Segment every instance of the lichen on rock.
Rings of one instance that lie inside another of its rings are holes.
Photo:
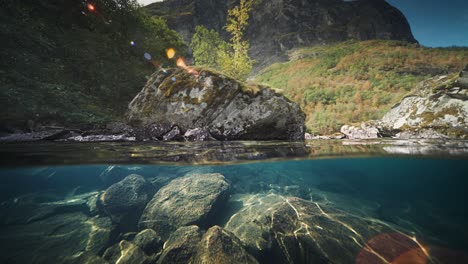
[[[147,138],[164,139],[164,135],[177,127],[182,135],[187,131],[194,129],[200,129],[208,131],[211,136],[218,140],[303,140],[305,128],[304,123],[305,115],[297,104],[267,87],[252,84],[246,85],[224,75],[207,70],[200,70],[199,75],[195,76],[177,68],[170,70],[162,70],[153,74],[143,89],[130,103],[127,113],[129,123],[133,126]]]

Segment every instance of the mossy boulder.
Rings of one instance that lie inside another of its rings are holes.
[[[143,89],[130,103],[127,115],[129,123],[139,131],[143,138],[163,139],[165,134],[177,126],[182,134],[189,130],[198,128],[206,130],[214,139],[223,140],[299,140],[304,138],[305,126],[304,127],[305,115],[298,105],[292,102],[282,95],[275,92],[271,89],[258,85],[247,85],[221,74],[206,70],[199,70],[199,74],[194,75],[180,69],[162,70],[153,74]]]
[[[460,80],[463,84],[463,72],[459,78],[456,74],[445,76],[440,76],[429,79],[422,82],[416,87],[416,92],[410,96],[403,99],[400,103],[395,106],[383,117],[381,126],[396,132],[401,132],[396,136],[406,138],[430,137],[441,138],[439,137],[468,138],[468,90],[466,86],[461,85]]]

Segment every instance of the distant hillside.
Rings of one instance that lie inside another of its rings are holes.
[[[309,132],[324,134],[337,132],[343,124],[351,124],[369,120],[381,118],[390,107],[398,102],[415,87],[417,83],[431,76],[459,72],[468,61],[468,48],[428,48],[404,42],[394,41],[376,41],[348,42],[325,46],[317,46],[295,50],[289,53],[290,61],[285,63],[278,63],[264,69],[254,79],[280,89],[286,96],[300,104],[307,116],[306,123]]]
[[[412,42],[416,42],[411,32],[410,27],[405,17],[400,11],[383,0],[364,0],[354,1],[332,0],[291,0],[287,1],[279,0],[255,0],[246,35],[250,41],[251,47],[250,54],[257,62],[256,69],[260,69],[275,62],[286,60],[285,52],[291,49],[306,46],[334,43],[347,40],[368,40],[372,39],[401,40]],[[239,0],[166,0],[162,2],[154,3],[145,7],[151,14],[162,17],[167,20],[169,27],[178,31],[188,44],[191,40],[196,25],[202,25],[210,29],[214,29],[222,35],[227,38],[224,28],[226,21],[227,10],[238,4]]]
[[[49,0],[45,1],[27,0],[22,1],[4,0],[0,6],[0,103],[2,108],[0,116],[0,130],[11,128],[23,128],[30,123],[87,126],[91,126],[121,117],[129,102],[140,90],[146,82],[145,75],[150,75],[154,70],[154,66],[143,58],[143,54],[147,52],[152,54],[155,61],[170,63],[166,60],[165,51],[169,46],[182,52],[185,48],[182,41],[176,32],[169,30],[163,20],[149,17],[137,6],[135,1],[125,1],[99,0],[93,1],[95,9],[90,10],[86,1],[75,1]]]

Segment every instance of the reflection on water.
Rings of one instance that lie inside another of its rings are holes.
[[[121,258],[143,261],[171,263],[175,253],[200,258],[213,258],[222,251],[209,243],[200,242],[224,234],[223,241],[240,239],[242,248],[230,248],[250,260],[255,259],[262,263],[464,263],[468,251],[468,211],[464,205],[468,200],[466,172],[468,168],[462,144],[455,144],[451,151],[462,155],[455,159],[402,157],[383,155],[388,149],[399,154],[413,153],[434,155],[445,148],[437,145],[385,144],[379,141],[360,144],[341,145],[341,149],[327,142],[317,144],[283,143],[278,146],[267,143],[261,146],[246,142],[224,145],[177,148],[178,144],[168,144],[163,147],[150,145],[130,146],[123,156],[138,153],[146,157],[138,160],[149,162],[149,157],[156,157],[168,151],[167,157],[181,157],[175,160],[206,162],[208,156],[212,161],[229,160],[249,160],[261,157],[314,157],[349,154],[367,157],[323,159],[277,160],[248,163],[209,165],[83,165],[4,168],[0,170],[0,242],[1,246],[0,263],[86,263],[92,260],[98,263],[113,263]],[[141,237],[149,235],[137,233],[145,228],[156,230],[152,246],[143,243]],[[126,145],[93,145],[89,149],[110,151],[111,146],[118,152]],[[36,162],[46,160],[46,155],[42,152],[29,154]],[[72,159],[77,146],[71,145],[71,150],[63,156]],[[60,153],[48,153],[47,157],[56,162]],[[180,250],[188,250],[186,243],[196,245],[189,253]],[[220,226],[225,234],[210,227]],[[194,224],[199,227],[176,229]],[[97,154],[91,158],[102,162]],[[104,157],[109,157],[109,152],[101,152]],[[80,149],[81,154],[91,152]],[[179,242],[172,244],[171,238]],[[203,245],[214,248],[204,249]]]
[[[131,143],[127,142],[99,143],[63,143],[45,142],[30,144],[0,144],[0,155],[4,158],[0,159],[0,166],[24,166],[50,164],[58,165],[65,164],[167,164],[175,163],[180,164],[220,164],[262,160],[289,159],[311,159],[337,157],[388,156],[415,156],[468,158],[468,141],[460,140],[396,140],[381,139],[377,140],[313,140],[304,142],[274,141],[243,141],[225,142],[219,141],[197,142],[145,142]]]

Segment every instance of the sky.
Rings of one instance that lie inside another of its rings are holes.
[[[410,24],[413,33],[415,37],[422,45],[432,47],[461,46],[468,46],[468,0],[386,0],[392,5],[396,7],[404,13]],[[146,5],[153,2],[157,2],[159,0],[138,0],[141,4]]]

